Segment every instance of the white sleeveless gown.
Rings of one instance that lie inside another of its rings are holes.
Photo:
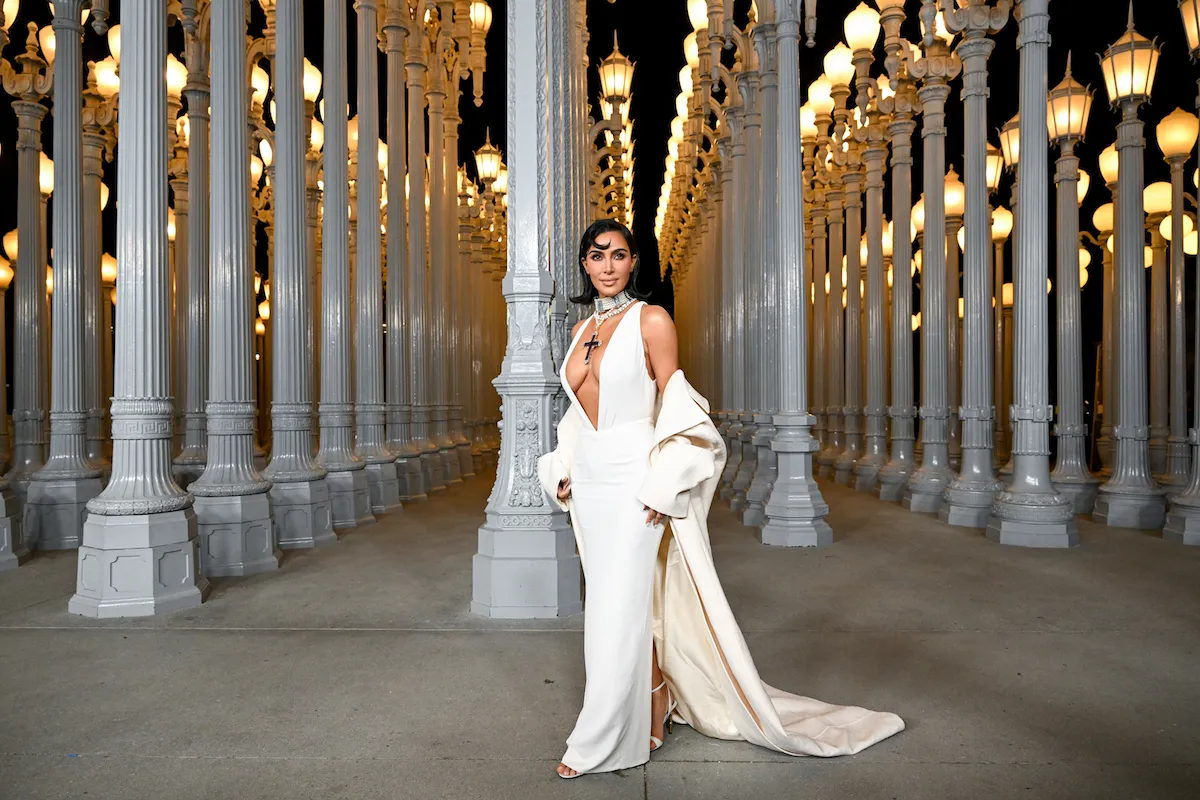
[[[648,457],[654,442],[654,411],[658,388],[647,372],[639,319],[644,303],[639,302],[624,314],[611,333],[600,364],[598,424],[592,427],[561,369],[562,384],[572,402],[569,412],[582,418],[571,477],[573,520],[581,539],[586,585],[584,628],[585,691],[583,705],[562,762],[579,772],[602,772],[634,767],[649,761],[649,734],[653,589],[656,560],[664,527],[647,525],[644,506],[634,498],[649,469]],[[577,346],[586,324],[572,340],[565,362]]]

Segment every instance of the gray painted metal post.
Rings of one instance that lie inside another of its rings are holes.
[[[149,3],[123,20],[122,37],[126,49],[121,71],[122,95],[126,107],[121,117],[121,146],[138,157],[118,160],[117,191],[122,203],[118,214],[116,251],[121,278],[117,287],[115,386],[112,406],[113,474],[105,490],[90,501],[78,556],[77,589],[68,604],[68,612],[93,617],[144,616],[197,606],[209,585],[199,573],[199,557],[192,497],[175,485],[171,475],[172,406],[170,398],[169,311],[167,242],[166,45],[166,4]]]

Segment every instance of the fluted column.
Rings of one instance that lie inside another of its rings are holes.
[[[446,312],[448,260],[447,243],[445,234],[446,214],[445,118],[446,76],[440,53],[443,43],[435,40],[426,95],[428,107],[429,153],[429,272],[428,312],[430,337],[427,342],[429,393],[431,401],[431,438],[438,450],[442,475],[448,485],[461,482],[455,448],[448,431]]]
[[[863,410],[865,425],[865,438],[863,455],[854,467],[856,491],[873,492],[877,486],[879,472],[887,462],[886,373],[887,340],[885,307],[886,277],[883,248],[883,169],[887,151],[884,126],[876,110],[875,117],[863,131],[865,141],[867,257],[866,274],[866,404]],[[893,274],[893,284],[899,277]]]
[[[994,462],[1001,462],[1007,459],[1008,444],[1005,420],[1008,416],[1002,412],[1008,407],[1005,401],[1005,332],[1006,318],[1003,303],[1004,265],[1004,243],[1007,237],[1000,238],[993,227],[992,241],[993,247],[992,265],[994,277],[994,286],[992,307],[995,321],[994,331],[993,368],[994,447],[995,451]]]
[[[762,162],[762,110],[760,94],[761,81],[759,69],[746,69],[738,83],[745,109],[743,118],[745,126],[744,203],[736,217],[743,230],[744,254],[742,291],[737,301],[741,309],[741,377],[743,400],[740,417],[742,425],[739,435],[742,457],[733,485],[733,495],[730,502],[731,511],[739,515],[749,506],[746,495],[757,467],[757,451],[753,443],[757,426],[753,419],[760,403],[758,377],[762,368],[758,332],[760,317],[757,301],[761,280],[762,218],[760,213]],[[752,59],[752,53],[747,52],[743,58]]]
[[[253,290],[249,225],[248,149],[245,14],[241,0],[211,0],[212,163],[212,190],[210,194],[211,250],[209,295],[212,301],[209,346],[211,369],[207,408],[208,458],[204,472],[189,488],[196,497],[196,512],[201,544],[201,565],[207,576],[246,575],[277,568],[279,555],[268,492],[272,486],[254,467],[255,409],[253,390]]]
[[[14,569],[29,560],[31,553],[23,541],[19,502],[7,479],[0,475],[0,572]],[[6,290],[0,287],[0,386],[7,382]],[[9,455],[9,438],[7,434],[7,392],[0,392],[0,424],[5,428],[0,439],[0,464],[7,462]]]
[[[84,312],[82,124],[81,45],[83,0],[58,0],[52,25],[57,43],[54,88],[54,209],[53,242],[56,287],[52,296],[50,434],[48,458],[43,468],[33,475],[27,493],[24,523],[25,540],[38,549],[75,549],[81,544],[87,503],[102,490],[101,473],[86,460],[87,411],[84,393],[83,337]]]
[[[412,446],[419,451],[423,485],[426,491],[445,489],[447,482],[438,446],[433,440],[431,426],[434,401],[429,382],[429,363],[433,333],[428,298],[428,268],[431,263],[427,249],[426,170],[421,168],[426,158],[425,108],[428,44],[421,22],[416,21],[407,41],[406,61],[408,97],[408,112],[409,216],[408,220],[409,244],[407,263],[407,285],[406,316],[409,321],[409,369],[412,403],[410,424]],[[430,131],[435,130],[431,122]]]
[[[427,498],[424,491],[420,465],[420,453],[413,445],[410,434],[411,396],[409,377],[409,320],[405,307],[409,275],[407,264],[409,244],[405,189],[408,159],[405,70],[405,56],[407,8],[400,3],[389,3],[382,28],[386,37],[387,69],[387,147],[389,171],[387,217],[386,358],[387,445],[396,456],[400,500],[408,502]]]
[[[564,101],[561,90],[552,92],[551,72],[570,69],[563,40],[551,37],[547,16],[567,15],[569,0],[516,0],[507,4],[508,85],[517,88],[506,96],[509,182],[507,241],[510,255],[502,289],[508,304],[508,344],[499,376],[493,381],[502,398],[504,421],[497,477],[487,505],[487,520],[479,530],[479,550],[474,558],[472,613],[502,618],[566,616],[580,611],[580,564],[567,517],[547,497],[530,465],[553,444],[553,401],[560,385],[550,355],[549,307],[554,291],[553,275],[546,269],[550,252],[561,252],[569,221],[539,216],[553,193],[564,191],[569,171],[542,158],[555,134],[550,105]],[[544,219],[546,227],[526,223],[534,218]]]
[[[1200,545],[1200,403],[1193,402],[1192,426],[1188,432],[1188,443],[1191,449],[1190,480],[1185,490],[1172,498],[1163,529],[1163,540],[1194,546]],[[1182,244],[1182,220],[1177,210],[1173,226],[1173,240]],[[1200,326],[1193,327],[1193,358],[1200,357]],[[1193,398],[1200,398],[1200,369],[1193,369]],[[1200,321],[1200,291],[1194,297],[1193,314]],[[1172,163],[1173,171],[1172,177],[1173,189],[1178,186],[1174,173],[1177,169]],[[1182,210],[1182,201],[1174,206]],[[1197,268],[1200,268],[1200,257],[1197,257]],[[1200,109],[1200,97],[1196,106]]]
[[[1036,547],[1064,547],[1078,543],[1071,503],[1052,486],[1049,471],[1049,427],[1054,411],[1048,403],[1048,307],[1046,288],[1048,257],[1048,195],[1045,177],[1048,168],[1047,87],[1049,36],[1048,0],[1018,0],[1020,64],[1020,125],[1021,157],[1018,164],[1018,199],[1016,211],[1014,273],[1014,393],[1011,414],[1013,421],[1013,471],[1009,485],[997,496],[987,528],[988,539],[1005,544]]]
[[[378,157],[379,125],[378,97],[377,0],[356,0],[357,36],[357,113],[359,145],[357,149],[357,258],[354,271],[354,319],[356,455],[365,462],[372,514],[384,514],[400,508],[399,487],[395,457],[386,444],[383,372],[382,283],[380,197],[380,169]]]
[[[858,145],[851,143],[851,160],[844,174],[846,283],[844,385],[843,425],[845,446],[834,463],[836,482],[849,486],[852,481],[854,467],[863,450],[861,422],[862,382],[862,314],[861,291],[862,272],[861,255],[862,221],[862,185],[865,175],[858,154]]]
[[[172,408],[170,395],[169,294],[166,224],[167,212],[166,84],[166,4],[149,3],[124,19],[121,32],[125,50],[121,73],[121,145],[124,152],[137,156],[118,160],[117,195],[122,199],[117,220],[118,295],[116,326],[117,339],[112,424],[114,442],[111,479],[103,492],[90,501],[78,556],[77,589],[68,604],[68,612],[94,617],[145,616],[199,605],[208,585],[200,573],[192,498],[175,484],[171,475]]]
[[[1111,477],[1115,455],[1115,446],[1112,431],[1117,414],[1117,401],[1114,391],[1114,375],[1117,365],[1114,320],[1116,301],[1116,263],[1114,254],[1106,246],[1115,233],[1101,233],[1103,282],[1101,388],[1101,424],[1098,448],[1101,464],[1100,477]],[[1114,199],[1114,221],[1117,200],[1115,183],[1109,187]]]
[[[189,126],[188,170],[190,196],[196,198],[190,209],[187,264],[186,306],[175,313],[185,315],[185,363],[177,366],[185,371],[185,395],[182,402],[184,431],[183,450],[174,460],[175,477],[185,488],[202,474],[207,460],[207,423],[205,414],[209,377],[208,341],[209,337],[209,256],[210,252],[209,191],[210,184],[208,43],[203,35],[204,30],[192,3],[190,8],[185,8],[186,58],[189,77],[182,93],[187,102]]]
[[[1149,214],[1146,218],[1153,258],[1150,268],[1149,303],[1150,320],[1149,337],[1149,427],[1148,461],[1151,475],[1158,476],[1165,470],[1166,462],[1167,439],[1169,432],[1169,370],[1168,251],[1168,243],[1160,230],[1162,222],[1170,215],[1164,214]]]
[[[991,238],[991,217],[986,180],[987,136],[987,60],[994,46],[985,28],[971,27],[956,50],[963,64],[963,97],[966,123],[964,139],[965,243],[963,281],[962,405],[958,412],[962,424],[960,470],[945,492],[945,504],[938,514],[950,524],[976,528],[985,528],[995,494],[1002,487],[994,473],[993,428],[995,413],[992,403],[993,351]],[[948,237],[947,247],[957,251],[957,243]],[[950,283],[957,288],[957,274],[950,275]],[[958,358],[951,359],[951,368],[957,370]],[[955,331],[958,325],[956,312],[952,319]]]
[[[102,302],[108,303],[107,292],[102,298],[101,281],[103,250],[103,234],[101,196],[104,151],[106,143],[105,127],[115,122],[115,103],[108,103],[98,90],[93,64],[85,90],[82,124],[83,214],[83,344],[84,402],[87,407],[87,460],[103,472],[111,470],[107,450],[108,437],[105,422],[108,398],[104,393],[103,361],[101,345]],[[5,445],[4,450],[7,459],[8,449]]]
[[[1175,156],[1167,159],[1170,169],[1172,189],[1172,229],[1170,273],[1170,326],[1169,435],[1167,442],[1166,466],[1162,482],[1170,492],[1182,490],[1188,484],[1191,460],[1187,432],[1187,383],[1185,310],[1184,303],[1186,282],[1183,245],[1184,169],[1187,156]]]
[[[962,217],[946,214],[944,244],[946,256],[947,383],[949,408],[947,436],[948,440],[948,463],[953,476],[960,463],[961,451],[959,440],[959,422],[958,411],[960,399],[961,375],[961,335],[962,321],[959,316],[960,286],[961,271],[960,260],[961,253],[957,241],[957,232],[962,226]]]
[[[321,432],[317,463],[327,471],[326,483],[330,496],[333,528],[350,528],[372,520],[365,462],[354,451],[354,411],[350,381],[350,352],[353,327],[350,292],[349,208],[347,82],[345,70],[328,69],[324,81],[325,119],[324,126],[324,205],[322,239],[321,297],[321,360],[319,417]],[[324,0],[324,58],[327,65],[346,64],[346,9],[343,0]],[[420,188],[413,185],[414,205],[422,205]]]
[[[778,287],[781,298],[799,298],[798,302],[779,303],[780,326],[778,331],[780,374],[779,412],[773,418],[776,431],[770,446],[778,457],[777,476],[765,509],[766,519],[762,531],[762,543],[781,546],[814,546],[832,543],[833,535],[825,517],[828,511],[813,474],[813,455],[820,447],[809,431],[816,420],[807,412],[807,304],[805,300],[808,266],[804,261],[802,160],[799,128],[799,1],[784,0],[776,5],[777,14],[779,106],[777,148],[778,172],[777,235]]]
[[[1074,153],[1075,141],[1068,136],[1060,142],[1061,154],[1057,164],[1057,293],[1057,395],[1059,416],[1055,431],[1057,438],[1057,459],[1051,478],[1055,488],[1070,501],[1075,514],[1091,513],[1099,481],[1092,476],[1088,467],[1086,450],[1087,428],[1084,419],[1082,359],[1081,306],[1079,279],[1078,158]]]
[[[924,142],[923,174],[926,244],[923,251],[921,295],[921,410],[922,466],[911,475],[902,503],[912,511],[937,512],[942,504],[944,491],[952,478],[948,460],[949,392],[947,371],[948,333],[946,296],[947,276],[943,242],[945,221],[944,187],[945,175],[945,103],[950,91],[946,81],[958,72],[958,62],[935,37],[930,44],[927,36],[925,56],[913,66],[914,73],[924,79],[919,94],[923,107],[922,135]]]
[[[825,191],[827,218],[827,265],[829,281],[826,299],[826,361],[825,366],[826,440],[818,458],[818,476],[833,479],[836,460],[844,447],[842,410],[844,398],[844,311],[841,302],[843,288],[842,273],[842,260],[844,244],[843,203],[843,180],[835,167],[829,169],[830,180]]]
[[[761,20],[754,30],[761,75],[761,180],[758,187],[758,207],[761,211],[759,244],[760,258],[754,268],[757,272],[757,302],[754,307],[758,330],[757,343],[777,341],[780,334],[775,317],[778,307],[778,215],[771,210],[777,205],[779,128],[777,66],[776,60],[777,42],[775,24]],[[747,504],[742,521],[748,526],[761,527],[765,521],[765,507],[777,474],[777,456],[770,446],[777,433],[772,420],[779,407],[774,386],[780,370],[796,368],[791,363],[786,366],[775,359],[767,348],[754,346],[759,393],[754,419],[755,429],[752,440],[756,453],[756,466],[751,484],[747,491]],[[707,238],[699,243],[699,253],[712,252]],[[698,289],[707,275],[696,275]],[[707,264],[699,263],[697,267],[707,272]]]
[[[270,462],[264,475],[272,482],[270,495],[278,525],[278,543],[282,549],[310,548],[335,543],[326,474],[313,460],[311,448],[311,364],[308,335],[312,306],[306,255],[307,243],[305,170],[307,149],[303,88],[303,9],[300,4],[282,3],[277,8],[275,20],[275,99],[274,207],[275,233],[271,330],[273,389],[271,407],[273,437]]]
[[[811,434],[818,448],[816,454],[822,451],[828,436],[826,425],[827,387],[827,370],[826,363],[828,356],[827,333],[827,292],[826,288],[827,260],[826,194],[823,184],[814,180],[813,188],[810,225],[812,245],[812,261],[808,263],[812,290],[812,318],[809,326],[813,336],[811,373],[813,382],[810,406],[814,421]],[[814,466],[813,476],[816,477],[816,455],[812,459]]]
[[[730,231],[728,253],[730,257],[726,260],[722,277],[725,308],[728,348],[724,358],[725,376],[729,394],[728,412],[729,422],[726,432],[728,449],[726,465],[722,474],[720,496],[722,500],[732,501],[734,494],[734,480],[741,470],[742,451],[741,434],[743,425],[741,417],[745,404],[744,357],[745,349],[744,319],[745,227],[739,218],[738,209],[743,209],[748,190],[746,171],[746,145],[743,106],[739,104],[726,110],[726,119],[731,132],[730,156],[733,191],[726,195],[732,199],[726,220]]]

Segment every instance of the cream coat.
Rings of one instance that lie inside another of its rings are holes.
[[[636,499],[670,518],[659,552],[654,599],[654,636],[660,665],[679,704],[676,718],[709,737],[746,741],[791,755],[836,756],[857,752],[904,729],[904,722],[895,714],[829,704],[778,690],[762,682],[716,575],[706,521],[726,458],[725,446],[709,416],[709,404],[677,370],[656,403],[654,444],[649,455],[650,469]],[[570,476],[573,451],[580,426],[588,424],[574,403],[558,427],[558,449],[539,458],[539,479],[550,498],[568,512],[571,504],[557,501],[556,488],[560,479]],[[577,530],[576,537],[585,571],[587,562]]]

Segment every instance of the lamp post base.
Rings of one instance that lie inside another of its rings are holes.
[[[293,482],[273,482],[270,494],[276,526],[278,545],[281,549],[309,549],[337,543],[337,537],[332,528],[331,501],[328,487],[324,478],[317,480],[309,480]]]
[[[278,569],[280,554],[275,538],[270,497],[268,491],[254,494],[223,496],[197,496],[195,500],[201,574],[208,577],[246,576]]]
[[[1092,514],[1093,521],[1112,527],[1135,529],[1159,529],[1164,526],[1165,520],[1166,503],[1163,491],[1157,488],[1142,490],[1135,493],[1119,493],[1100,487]]]

